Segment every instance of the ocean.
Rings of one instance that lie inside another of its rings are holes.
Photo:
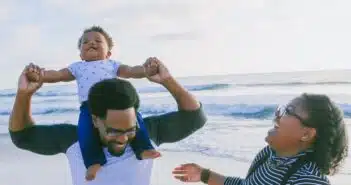
[[[205,166],[211,168],[216,168],[231,176],[244,175],[248,166],[255,155],[265,144],[264,139],[268,130],[272,127],[272,121],[274,110],[278,105],[288,103],[288,101],[304,92],[311,93],[321,93],[329,95],[340,107],[344,112],[349,135],[351,127],[351,71],[345,70],[337,71],[328,71],[252,74],[225,75],[219,76],[183,77],[177,79],[201,101],[209,119],[207,124],[203,128],[187,138],[176,143],[161,145],[159,150],[166,154],[160,165],[156,165],[153,180],[153,185],[164,184],[181,184],[172,179],[171,174],[165,175],[159,174],[170,170],[177,165],[174,161],[185,162],[197,162],[212,166]],[[43,170],[54,164],[60,165],[50,174],[57,178],[58,174],[63,174],[65,180],[58,181],[58,184],[70,184],[68,168],[62,164],[63,157],[54,160],[62,161],[54,163],[46,156],[41,160],[50,162],[46,163],[40,162],[40,156],[18,150],[13,147],[8,136],[8,118],[11,111],[15,93],[14,89],[0,90],[0,125],[1,147],[0,164],[12,170],[0,170],[0,174],[8,178],[0,178],[0,185],[10,185],[14,183],[27,182],[26,177],[37,184],[45,184],[41,173],[36,173],[38,177],[27,171],[22,173],[20,169],[26,168],[30,169],[29,164],[23,163],[14,164],[10,162],[14,156],[19,157],[19,161],[25,161],[30,158],[39,163],[36,168]],[[79,107],[75,83],[43,86],[33,99],[32,112],[37,124],[77,123]],[[165,89],[159,85],[151,83],[145,80],[131,80],[140,94],[141,102],[141,113],[145,116],[165,113],[176,109],[175,101]],[[346,179],[351,177],[351,161],[349,156],[344,166],[337,176],[331,178],[334,184],[346,184]],[[13,178],[15,173],[24,174],[23,178]]]

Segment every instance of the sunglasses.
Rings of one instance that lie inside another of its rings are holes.
[[[306,126],[310,126],[310,125],[307,121],[297,114],[295,112],[295,107],[293,106],[289,106],[281,105],[279,106],[278,106],[275,112],[275,120],[279,120],[282,117],[286,115],[295,117],[296,118],[304,125]]]
[[[125,136],[130,137],[134,136],[139,129],[139,127],[138,122],[135,127],[125,130],[122,130],[109,127],[108,126],[107,128],[105,124],[105,130],[107,136],[112,137],[116,137]]]

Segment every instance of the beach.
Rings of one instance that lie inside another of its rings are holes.
[[[16,149],[11,143],[1,143],[1,148],[7,150],[6,154],[1,154],[1,162],[0,177],[1,175],[0,183],[3,185],[29,184],[44,185],[72,185],[67,159],[63,154],[52,156],[44,156],[33,154],[29,152]],[[231,176],[237,176],[244,177],[249,166],[249,162],[238,161],[228,158],[212,157],[196,153],[186,152],[162,152],[163,156],[155,161],[153,170],[152,185],[180,185],[185,183],[175,180],[171,173],[173,168],[180,164],[193,162],[220,173]],[[349,184],[350,173],[344,172],[345,173],[329,177],[333,185],[345,185]],[[203,183],[190,183],[196,185],[200,185]],[[350,159],[346,162],[350,165]]]
[[[153,169],[152,185],[179,185],[184,183],[179,182],[172,177],[171,171],[178,165],[189,162],[193,162],[226,175],[244,177],[252,160],[258,151],[266,145],[264,139],[268,131],[272,126],[272,119],[276,107],[285,103],[304,92],[321,93],[329,95],[343,111],[349,136],[351,128],[351,71],[338,71],[334,72],[312,72],[234,75],[194,77],[180,78],[179,81],[200,100],[208,117],[208,121],[204,127],[192,135],[179,142],[164,144],[158,147],[163,156],[155,161]],[[15,95],[15,89],[0,90],[0,103],[4,106],[0,107],[0,166],[0,185],[32,184],[39,185],[72,185],[68,162],[64,154],[49,156],[38,155],[14,147],[8,135],[8,121]],[[78,103],[75,84],[54,86],[44,86],[33,98],[33,116],[37,124],[53,124],[64,123],[77,124],[78,116]],[[166,90],[158,85],[140,80],[133,82],[139,92],[141,100],[141,106],[140,111],[143,116],[156,115],[176,110],[176,103]],[[342,169],[337,175],[329,177],[333,185],[347,185],[351,176],[351,161],[349,155]]]

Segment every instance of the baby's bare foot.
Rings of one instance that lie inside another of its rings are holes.
[[[95,164],[91,166],[87,169],[86,176],[86,180],[90,181],[95,179],[96,175],[98,171],[101,167],[101,165],[99,164]]]
[[[142,159],[154,159],[160,157],[161,157],[161,153],[155,150],[145,150],[147,151],[143,151],[141,155]]]

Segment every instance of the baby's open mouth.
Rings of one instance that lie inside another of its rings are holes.
[[[91,47],[87,50],[97,50],[97,48],[95,47]]]

